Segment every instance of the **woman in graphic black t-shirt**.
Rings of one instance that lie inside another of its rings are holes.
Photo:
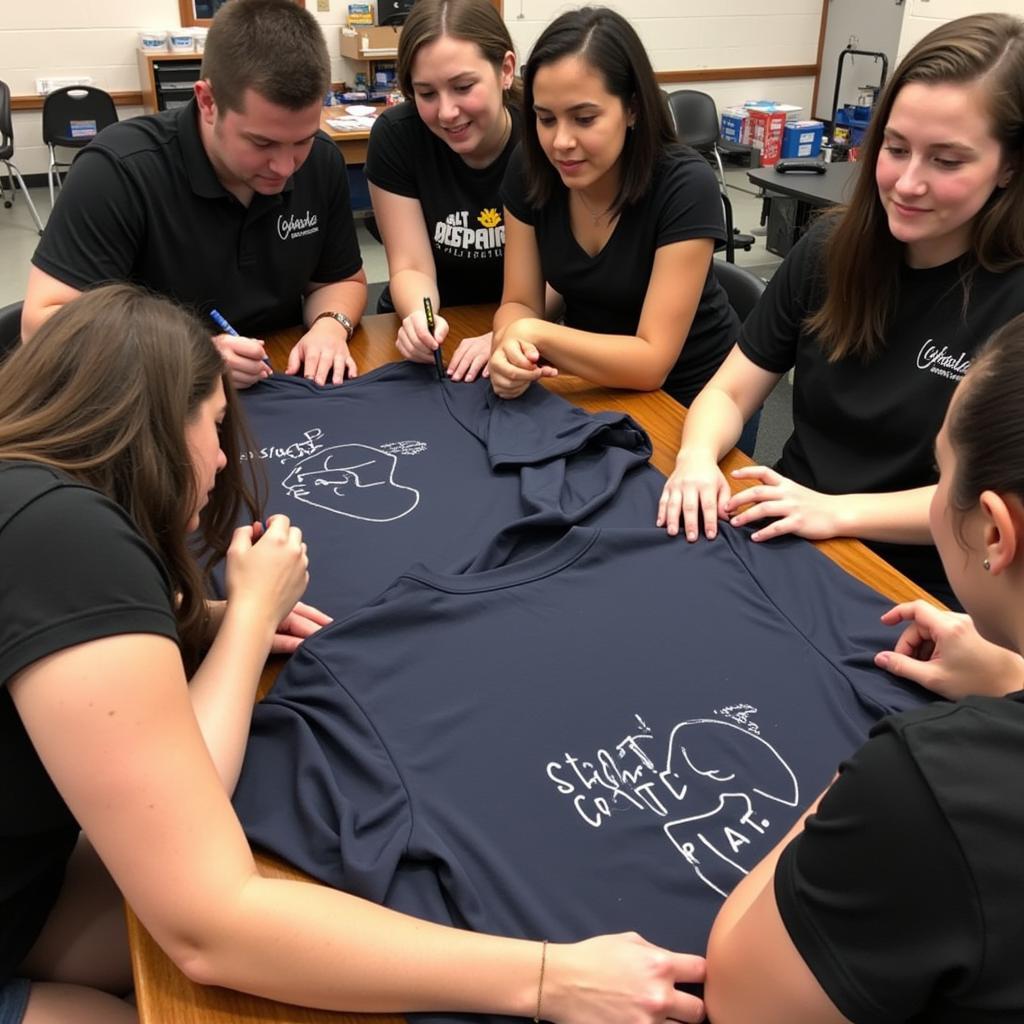
[[[436,312],[442,306],[495,302],[500,298],[506,233],[499,188],[520,131],[519,85],[515,77],[515,55],[508,29],[490,0],[419,0],[404,24],[398,46],[398,80],[407,101],[380,114],[370,135],[366,165],[372,202],[388,260],[390,301],[402,321],[395,343],[404,357],[426,363],[449,330],[446,319],[438,314],[434,338],[427,329],[423,299],[429,297]],[[447,369],[453,380],[472,380],[485,371],[492,337],[488,334],[462,340]]]

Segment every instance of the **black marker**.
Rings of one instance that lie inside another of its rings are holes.
[[[435,327],[435,320],[431,301],[429,297],[425,296],[423,300],[424,311],[428,330],[432,338],[434,337]],[[445,378],[445,370],[439,345],[433,353],[436,371],[439,381],[443,382]]]

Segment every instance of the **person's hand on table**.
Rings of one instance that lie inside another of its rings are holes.
[[[875,664],[896,676],[910,680],[952,701],[971,695],[1001,696],[1024,688],[1024,657],[982,638],[968,615],[940,610],[922,599],[897,605],[882,615],[882,622],[893,626],[908,623],[899,637],[893,651],[879,652],[875,657]]]
[[[448,334],[449,326],[444,317],[435,312],[435,332],[432,338],[427,326],[424,310],[418,309],[402,320],[395,342],[396,347],[402,356],[411,361],[421,363],[432,363],[434,350],[438,349]]]
[[[213,335],[213,340],[228,370],[232,382],[236,389],[244,389],[272,375],[271,365],[266,360],[266,350],[262,340],[227,334]]]
[[[540,365],[541,353],[533,339],[535,327],[540,322],[530,318],[522,318],[507,325],[494,339],[494,347],[489,364],[489,373],[493,390],[501,398],[510,399],[518,397],[535,381],[545,377],[557,377],[558,371],[554,366]]]
[[[681,524],[688,542],[699,538],[701,518],[704,525],[704,534],[710,540],[717,536],[718,518],[727,518],[726,508],[731,492],[727,481],[714,459],[702,453],[681,450],[677,457],[674,470],[665,483],[658,507],[656,525],[667,529],[669,535],[677,535]]]
[[[698,997],[676,990],[676,983],[703,983],[705,974],[704,957],[670,952],[649,943],[635,932],[598,937],[567,945],[549,945],[547,953],[547,963],[541,995],[540,1018],[560,1024],[662,1024],[666,1021],[699,1022],[704,1020],[703,1002]]]
[[[287,374],[297,374],[301,371],[303,376],[319,385],[325,385],[329,379],[336,384],[340,384],[347,378],[355,378],[358,374],[355,361],[351,355],[344,330],[336,321],[329,317],[324,317],[311,326],[291,350],[286,368]]]
[[[271,653],[284,654],[293,654],[302,641],[333,621],[327,614],[312,606],[299,601],[277,627],[271,649]]]
[[[484,335],[464,339],[460,342],[447,367],[447,373],[452,380],[471,382],[479,376],[487,378],[490,372],[488,365],[491,353],[492,331]]]
[[[308,583],[308,560],[307,547],[298,528],[291,525],[287,516],[273,515],[265,527],[259,522],[236,529],[227,551],[225,585],[228,606],[243,604],[246,612],[258,621],[262,618],[276,630],[293,612]]]
[[[811,540],[825,540],[839,535],[839,514],[843,497],[839,495],[826,495],[796,483],[766,466],[750,466],[732,471],[733,479],[758,481],[757,485],[733,494],[725,504],[725,512],[733,526],[741,526],[767,518],[774,518],[772,522],[750,535],[753,541],[762,541],[788,534],[793,534]],[[752,506],[739,514],[736,510],[745,505]]]

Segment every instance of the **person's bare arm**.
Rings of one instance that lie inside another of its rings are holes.
[[[60,308],[80,295],[81,291],[62,282],[33,265],[30,268],[22,313],[21,326],[21,337],[23,342],[29,341],[43,323]]]

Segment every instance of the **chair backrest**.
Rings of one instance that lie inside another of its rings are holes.
[[[0,160],[10,159],[13,155],[13,133],[10,91],[8,84],[0,80]]]
[[[92,86],[71,86],[54,90],[45,97],[42,118],[42,135],[44,143],[73,148],[83,148],[102,129],[118,121],[116,107],[111,96],[103,90]]]
[[[0,360],[20,342],[21,318],[23,302],[19,301],[0,308]]]
[[[668,94],[669,107],[675,124],[676,133],[679,141],[700,151],[708,149],[718,141],[720,133],[717,109],[711,96],[706,93],[694,90],[678,90]]]
[[[767,287],[762,279],[750,271],[733,263],[714,260],[713,267],[716,277],[728,296],[730,304],[742,323],[754,307]]]

